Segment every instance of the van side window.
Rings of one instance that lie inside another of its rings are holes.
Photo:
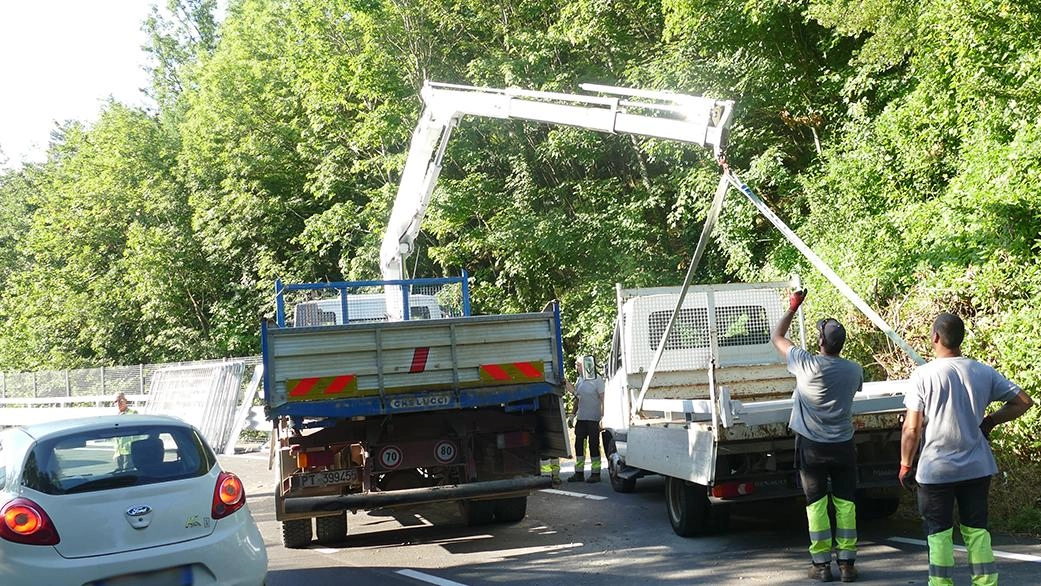
[[[410,319],[431,319],[430,308],[426,306],[410,306]]]

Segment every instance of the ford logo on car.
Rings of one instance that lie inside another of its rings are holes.
[[[151,507],[144,505],[140,506],[136,506],[129,508],[126,512],[127,516],[135,517],[149,514],[152,510]]]

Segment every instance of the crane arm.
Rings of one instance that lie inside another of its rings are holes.
[[[404,261],[412,252],[441,169],[443,156],[451,133],[462,117],[469,116],[523,120],[583,128],[603,132],[673,140],[714,148],[717,157],[724,147],[733,102],[677,93],[583,84],[581,88],[596,95],[574,94],[477,87],[427,82],[422,89],[424,108],[413,135],[388,225],[381,246],[381,271],[385,281],[405,278]]]

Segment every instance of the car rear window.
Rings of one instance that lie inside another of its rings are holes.
[[[26,461],[23,482],[29,488],[53,495],[91,492],[123,487],[173,481],[205,475],[215,463],[215,456],[194,429],[177,426],[130,426],[72,434],[39,442]]]

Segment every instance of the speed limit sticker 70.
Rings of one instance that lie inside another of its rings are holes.
[[[456,459],[457,453],[457,448],[454,442],[447,440],[442,440],[436,444],[434,455],[437,461],[443,464],[451,463]]]
[[[379,461],[383,468],[388,469],[392,469],[397,467],[403,462],[403,455],[401,449],[396,446],[390,445],[382,448],[379,452],[378,457]]]

